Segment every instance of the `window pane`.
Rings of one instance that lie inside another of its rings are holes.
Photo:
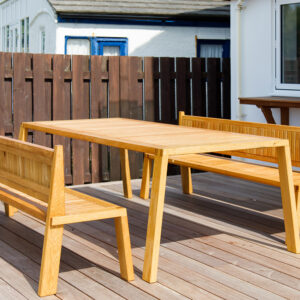
[[[103,49],[103,56],[120,56],[120,47],[118,46],[104,46]]]
[[[75,39],[72,38],[67,40],[67,54],[82,55],[90,55],[90,41],[87,39]]]
[[[23,18],[21,21],[21,52],[24,52],[25,44],[25,22]]]
[[[200,57],[203,58],[222,58],[223,50],[223,46],[221,45],[211,44],[203,44],[202,46],[201,44]]]
[[[46,40],[45,31],[41,31],[41,53],[45,53],[45,46]]]
[[[300,64],[300,3],[296,4],[292,4],[282,5],[281,10],[281,69],[281,83],[286,83],[293,84],[300,83],[300,74],[299,70]]]
[[[15,28],[15,50],[17,53],[18,49],[18,30],[19,29]]]
[[[10,52],[11,52],[15,51],[13,49],[14,42],[13,44],[13,30],[10,30],[10,38],[9,36],[10,40],[9,44],[10,46]]]
[[[9,52],[9,45],[10,47],[9,41],[10,43],[9,37],[9,33],[10,29],[9,31],[9,25],[7,25],[6,28],[6,51]]]
[[[2,29],[2,51],[5,51],[5,34],[6,30],[5,32],[5,26],[3,26]]]
[[[27,51],[25,52],[29,52],[29,19],[27,16],[26,21],[26,49]]]

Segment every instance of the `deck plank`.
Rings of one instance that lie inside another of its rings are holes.
[[[112,220],[96,221],[65,226],[58,294],[44,299],[164,299],[168,300],[199,299],[300,299],[300,256],[287,251],[284,244],[284,234],[280,194],[279,188],[267,186],[209,173],[193,173],[194,195],[182,195],[179,175],[168,177],[158,276],[158,281],[154,284],[148,284],[141,279],[142,273],[148,208],[149,202],[139,198],[140,179],[132,181],[134,195],[131,200],[124,199],[121,182],[113,182],[74,187],[92,195],[126,207],[128,211],[134,265],[136,277],[134,281],[129,283],[120,279],[118,258],[113,224]],[[5,295],[5,299],[38,299],[36,292],[40,263],[42,242],[44,227],[43,223],[19,212],[11,220],[4,216],[3,207],[0,205],[0,295]]]
[[[25,300],[27,299],[23,296],[13,288],[9,285],[8,284],[8,283],[4,281],[0,278],[0,294],[2,299],[11,300]]]

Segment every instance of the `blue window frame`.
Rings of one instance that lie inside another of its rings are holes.
[[[127,56],[128,54],[128,39],[126,38],[94,38],[94,41],[93,40],[92,44],[94,43],[94,46],[92,46],[92,55],[103,55],[104,53],[104,48],[107,47],[118,47],[120,56]],[[93,52],[94,49],[94,54]]]
[[[201,39],[197,39],[197,57],[200,57],[201,51],[201,47],[204,45],[218,45],[222,46],[222,58],[229,58],[230,56],[230,40],[219,40]]]
[[[128,54],[128,39],[126,38],[110,38],[92,37],[66,36],[65,39],[65,54],[68,54],[67,51],[68,40],[73,39],[82,39],[89,40],[90,42],[90,54],[93,55],[104,55],[104,51],[105,47],[119,48],[118,54],[121,56],[127,56]]]

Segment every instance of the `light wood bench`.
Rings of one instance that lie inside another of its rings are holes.
[[[63,146],[55,146],[54,150],[25,142],[4,137],[0,137],[0,201],[4,201],[6,214],[11,217],[17,209],[21,210],[30,215],[45,222],[45,232],[40,273],[38,296],[45,296],[57,293],[57,286],[64,224],[74,223],[101,219],[114,218],[115,222],[116,234],[120,265],[121,277],[129,281],[134,279],[128,223],[126,208],[121,207],[65,187],[64,182]],[[26,140],[25,131],[21,129],[20,137]]]
[[[180,166],[181,172],[183,192],[187,194],[193,193],[191,173],[191,168],[230,176],[256,182],[280,187],[279,173],[278,168],[235,160],[214,155],[200,154],[188,154],[186,155],[170,156],[168,162],[172,164]],[[291,159],[293,167],[300,167],[300,128],[297,127],[247,122],[185,115],[184,112],[179,112],[179,125],[193,127],[215,130],[256,135],[283,138],[289,140],[291,152]],[[222,152],[223,154],[274,163],[278,163],[275,149],[265,148],[258,149]],[[144,162],[142,183],[140,195],[143,199],[149,198],[149,187],[152,155],[147,154],[144,158]],[[299,200],[300,188],[300,172],[293,171],[293,175],[298,217],[300,222],[300,205]]]

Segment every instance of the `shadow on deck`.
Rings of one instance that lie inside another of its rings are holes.
[[[86,193],[126,207],[128,212],[136,278],[131,284],[119,279],[119,268],[113,222],[108,220],[83,223],[65,227],[58,293],[48,299],[156,299],[216,299],[220,298],[233,299],[300,299],[300,256],[288,252],[285,247],[280,192],[278,188],[258,184],[209,173],[193,174],[194,195],[182,195],[179,175],[168,177],[166,194],[158,278],[158,283],[148,284],[141,279],[149,202],[138,198],[140,180],[133,180],[134,196],[132,200],[125,199],[122,194],[122,186],[120,182],[112,182],[74,187]],[[4,294],[6,299],[38,299],[36,293],[41,256],[43,224],[21,213],[16,214],[13,219],[5,218],[2,207],[0,222],[0,299]]]

